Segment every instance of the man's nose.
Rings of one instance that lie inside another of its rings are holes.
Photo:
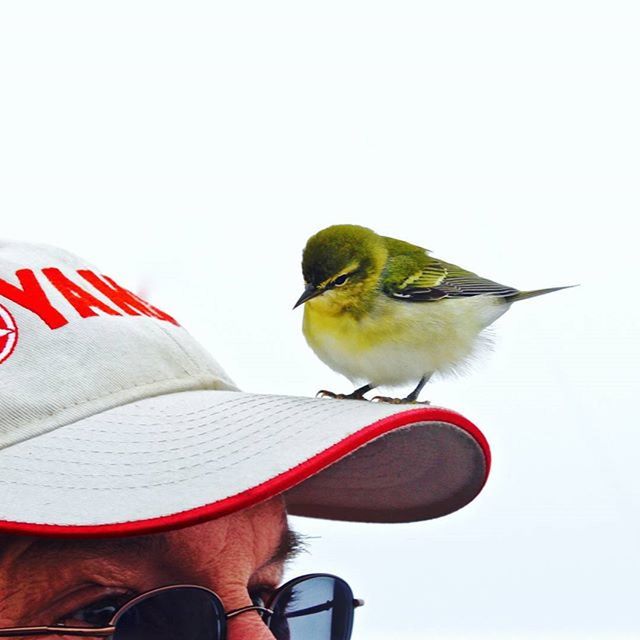
[[[256,612],[247,612],[239,615],[228,620],[227,627],[227,640],[275,640],[275,638],[270,632],[258,613]]]

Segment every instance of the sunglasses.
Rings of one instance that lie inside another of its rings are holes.
[[[355,608],[363,605],[364,601],[354,598],[350,586],[342,579],[329,574],[310,574],[293,579],[279,588],[269,602],[269,606],[251,605],[225,612],[221,599],[212,591],[204,587],[191,585],[180,585],[161,587],[136,596],[121,607],[105,627],[71,627],[62,625],[0,628],[0,637],[51,635],[94,637],[107,637],[113,640],[225,640],[227,636],[227,620],[250,611],[258,612],[276,640],[350,640]]]

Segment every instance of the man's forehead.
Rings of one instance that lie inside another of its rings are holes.
[[[46,538],[8,535],[0,537],[0,563],[9,556],[25,558],[36,554],[41,557],[66,555],[71,553],[81,557],[102,556],[106,553],[110,555],[120,553],[125,554],[147,552],[161,552],[166,549],[167,543],[166,536],[162,534],[122,538],[96,539],[68,539]]]
[[[165,532],[146,535],[121,538],[95,539],[63,539],[41,538],[4,535],[0,535],[0,567],[8,561],[12,563],[33,558],[61,557],[83,559],[123,556],[145,556],[164,555],[176,541],[171,542],[177,532]],[[271,544],[272,551],[263,566],[285,562],[293,557],[303,546],[300,536],[291,529],[285,516],[279,523],[272,523],[277,529],[276,535],[272,530],[268,532],[275,542]],[[201,524],[180,530],[180,539],[188,539],[191,533],[202,533]],[[215,545],[216,529],[207,532],[211,543]],[[267,532],[264,528],[261,530],[265,536]]]

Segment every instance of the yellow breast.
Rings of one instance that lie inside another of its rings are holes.
[[[372,321],[371,315],[357,317],[348,312],[337,311],[321,300],[313,300],[305,305],[303,324],[303,331],[312,348],[325,342],[340,343],[343,349],[350,351],[356,354],[388,338],[397,328],[393,318],[383,318],[379,314],[375,314],[376,321]]]
[[[357,317],[338,308],[330,299],[323,300],[321,296],[305,304],[303,331],[308,343],[321,360],[333,369],[354,380],[361,380],[391,385],[419,379],[423,375],[452,368],[473,353],[478,334],[509,307],[485,296],[425,303],[406,303],[381,296],[369,313]]]

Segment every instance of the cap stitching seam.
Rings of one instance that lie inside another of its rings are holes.
[[[184,434],[202,427],[212,427],[212,421],[205,423],[200,422],[186,427],[179,435],[180,439],[184,439]],[[82,438],[77,435],[72,437],[63,434],[58,436],[58,440],[63,441],[70,441],[74,443],[81,442],[89,442],[89,439]],[[113,435],[113,429],[91,429],[91,425],[87,425],[85,429],[93,435],[100,434],[104,434]],[[175,432],[175,428],[177,424],[185,424],[188,422],[196,422],[198,419],[191,419],[182,423],[175,423],[167,429],[157,430],[153,432],[157,434]],[[256,425],[257,420],[242,427],[235,428],[237,434]],[[284,408],[270,414],[270,424],[277,424],[281,421],[273,421],[272,417],[282,413],[286,410]],[[154,423],[136,424],[135,427],[151,427],[165,424],[160,422],[152,422]],[[118,440],[122,444],[134,444],[148,441],[146,440]],[[132,426],[130,422],[124,421],[112,421],[109,423],[119,425]],[[270,403],[263,402],[248,409],[255,410]],[[153,440],[156,442],[170,442],[173,440],[167,439]],[[211,439],[215,440],[223,436],[211,434]],[[247,412],[240,412],[233,417],[237,419]],[[53,450],[57,447],[52,447],[45,445],[48,450]],[[295,416],[302,412],[302,409],[291,415]],[[210,414],[210,418],[214,418],[217,414]],[[107,444],[113,441],[108,439]],[[95,438],[90,441],[95,443]],[[193,437],[191,434],[185,437]],[[226,406],[228,402],[223,403]]]
[[[173,460],[187,460],[202,455],[206,455],[245,441],[250,436],[254,436],[253,431],[245,436],[230,441],[226,441],[215,447],[193,453],[192,455],[173,458]],[[64,460],[39,457],[30,453],[29,457],[30,461],[68,464],[69,460]],[[112,454],[119,455],[122,451],[111,451],[103,449],[83,451],[87,453],[101,455]],[[185,446],[181,447],[174,447],[164,450],[166,454],[188,449],[192,446]],[[73,461],[73,465],[95,466],[95,463],[79,461]],[[211,443],[222,439],[226,434],[207,439],[207,442]],[[310,427],[307,423],[302,429],[292,433],[288,437],[295,436]],[[45,444],[46,451],[67,450],[60,447],[50,447]],[[303,412],[300,410],[288,415],[288,419],[294,419]],[[64,476],[78,477],[79,474],[73,474],[60,471],[57,475]],[[119,466],[134,466],[139,467],[141,463],[119,463]],[[253,442],[260,442],[268,438],[270,434],[266,434],[261,438],[253,439]],[[82,473],[82,477],[102,477],[104,473],[87,475]],[[242,429],[246,430],[256,426],[255,422],[247,425]],[[5,462],[3,468],[19,472],[19,469],[8,467]],[[321,417],[332,408],[328,407],[322,414],[318,413],[315,417]],[[128,474],[122,477],[145,475],[142,473]],[[233,454],[242,451],[242,447],[229,452]],[[166,459],[156,462],[150,462],[149,465],[166,462]],[[275,425],[281,424],[282,420],[269,423]],[[147,451],[137,452],[146,455]],[[181,470],[187,468],[183,466],[177,469]],[[282,439],[275,443],[282,443]],[[119,444],[126,444],[120,440]]]
[[[248,461],[262,454],[264,449],[259,450],[232,463],[185,478],[175,478],[169,481],[114,487],[82,487],[81,491],[109,491],[136,490],[179,484],[196,480],[213,472],[218,473]],[[0,480],[0,484],[17,484],[22,486],[43,487],[51,488],[51,484],[42,484]],[[281,444],[290,438],[298,435],[309,427],[306,426],[272,443],[271,447]],[[207,462],[188,466],[184,466],[169,470],[172,474],[187,469],[193,469],[204,466]],[[79,488],[69,485],[63,486],[57,485],[59,489],[76,490]],[[104,473],[100,474],[83,475],[82,478],[104,477]],[[122,474],[121,478],[135,477],[143,474]],[[72,474],[57,472],[61,476],[71,476]],[[315,452],[308,457],[314,457],[319,452]],[[8,469],[22,472],[24,469]],[[260,442],[267,438],[263,438],[253,442]],[[242,449],[237,449],[230,454],[236,453]],[[345,435],[339,441],[349,436]],[[205,454],[211,451],[199,452]],[[296,467],[294,466],[283,471]],[[213,451],[221,447],[216,447]],[[409,424],[404,426],[413,426]]]
[[[230,398],[220,403],[211,404],[197,410],[180,413],[168,413],[162,409],[162,414],[169,418],[193,416],[209,411],[213,407],[220,407],[229,404],[234,404],[237,406],[242,406],[251,405],[253,407],[271,403],[276,399],[279,401],[285,400],[290,404],[301,402],[308,404],[314,404],[314,399],[310,398],[271,395],[263,394],[250,394],[248,397],[244,395],[240,398]],[[149,418],[149,413],[126,413],[127,417],[132,417]],[[253,405],[254,402],[257,397],[264,401],[258,405]]]
[[[181,381],[195,378],[194,374],[183,376],[172,376],[165,378],[156,379],[132,386],[119,386],[108,393],[95,396],[84,397],[72,403],[54,409],[43,414],[39,419],[25,423],[19,424],[20,429],[30,428],[37,425],[44,420],[51,418],[67,410],[98,400],[103,400],[122,392],[135,390],[154,385],[160,383]],[[46,434],[54,430],[83,419],[84,418],[78,418],[66,424],[54,426],[42,433],[29,435],[28,437],[1,446],[0,451],[21,443]],[[222,379],[208,371],[208,374],[218,383],[226,384]]]
[[[212,426],[213,420],[218,414],[223,413],[222,409],[228,407],[229,404],[236,405],[232,408],[248,405],[251,400],[241,403],[234,399],[230,399],[215,406],[220,410],[209,415],[210,420],[206,423],[198,422],[194,418],[175,423],[168,428],[153,431],[157,434],[174,433],[176,426],[194,422],[198,423],[184,428],[178,436],[181,441],[185,438],[185,434],[202,427],[207,428]],[[282,408],[269,414],[269,423],[275,426],[283,420],[274,420],[273,417],[285,413],[288,418],[296,417],[305,411],[308,403],[306,403],[293,413],[288,413],[288,407]],[[332,406],[327,401],[327,406],[315,413],[315,417],[319,417],[331,412],[340,413],[341,415],[355,413],[362,415],[362,409],[356,412],[356,408],[348,409],[345,413],[345,407],[340,408]],[[109,424],[142,427],[151,427],[165,424],[158,422],[138,423],[134,425],[125,420],[111,421],[100,420]],[[238,412],[232,417],[237,420],[250,411],[253,412],[272,403],[271,399],[247,407],[247,411]],[[82,438],[77,435],[73,437],[58,433],[56,438],[60,441],[83,442],[88,442],[91,440]],[[103,434],[113,435],[113,429],[90,429],[91,436]],[[257,420],[242,427],[234,427],[237,434],[256,425]],[[147,439],[142,440],[119,440],[119,444],[134,444],[145,443]],[[155,439],[154,442],[172,442],[172,439]],[[218,439],[223,436],[211,434],[210,440]],[[371,415],[371,420],[376,420],[385,416]],[[57,447],[51,447],[47,444],[47,450],[55,450]],[[190,433],[187,437],[196,437]],[[89,433],[90,424],[86,428]],[[97,442],[93,438],[91,442]],[[294,401],[288,404],[293,405]]]
[[[170,333],[166,327],[160,325],[156,325],[159,330],[173,342],[176,346],[186,357],[191,363],[196,371],[201,372],[207,371],[206,370],[202,363],[198,363],[194,358],[177,339]],[[182,369],[187,373],[189,373],[186,367],[181,365]],[[187,333],[188,333],[184,327],[180,326],[181,329]]]

